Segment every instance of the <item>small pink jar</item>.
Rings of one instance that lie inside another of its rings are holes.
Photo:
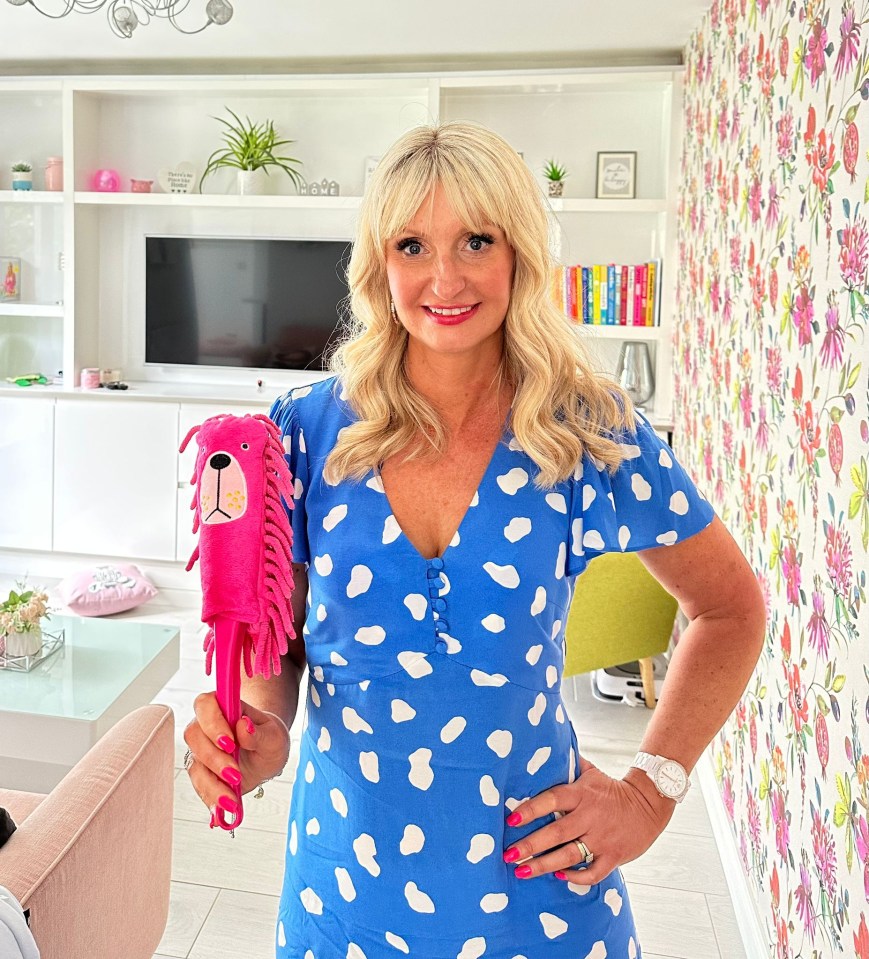
[[[44,175],[45,191],[59,192],[63,190],[63,157],[47,157]]]
[[[80,376],[80,380],[82,389],[97,389],[101,387],[100,370],[97,368],[82,368]]]
[[[131,192],[138,193],[151,193],[152,186],[154,181],[152,180],[147,180],[131,178]]]

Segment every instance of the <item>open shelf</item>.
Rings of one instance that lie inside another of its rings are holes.
[[[18,303],[0,303],[0,316],[51,317],[63,318],[64,314],[64,309],[63,305],[53,305]]]
[[[310,209],[330,210],[357,209],[362,199],[358,196],[316,196],[209,194],[183,194],[119,192],[109,193],[80,191],[74,194],[75,203],[82,205],[128,206],[180,208],[277,209]]]

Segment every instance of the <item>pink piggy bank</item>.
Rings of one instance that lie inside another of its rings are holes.
[[[99,192],[119,192],[121,181],[118,172],[112,169],[98,169],[93,173],[91,184],[92,190]]]

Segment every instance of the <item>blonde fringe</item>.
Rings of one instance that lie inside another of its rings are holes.
[[[496,378],[514,387],[510,427],[519,444],[540,469],[534,485],[545,490],[570,477],[586,451],[613,474],[627,454],[615,437],[627,430],[634,433],[637,424],[631,399],[617,383],[593,369],[579,327],[572,325],[551,300],[550,285],[554,265],[548,246],[550,209],[529,168],[504,139],[481,125],[461,120],[414,128],[394,143],[375,169],[360,209],[357,234],[346,275],[350,294],[342,337],[331,347],[328,368],[341,378],[344,395],[360,420],[342,431],[323,468],[329,484],[350,478],[360,481],[393,454],[404,453],[411,459],[427,454],[434,461],[444,456],[449,440],[446,424],[423,396],[410,384],[403,364],[408,335],[404,327],[392,321],[385,261],[386,244],[408,224],[436,184],[440,182],[455,213],[472,231],[482,231],[484,222],[497,223],[516,253],[510,302],[504,323],[503,356]]]

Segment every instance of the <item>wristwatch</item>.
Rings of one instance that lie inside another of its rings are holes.
[[[658,792],[662,797],[669,798],[678,803],[682,801],[687,793],[691,783],[686,770],[679,762],[665,757],[642,752],[638,752],[632,764],[646,773],[653,782]]]

